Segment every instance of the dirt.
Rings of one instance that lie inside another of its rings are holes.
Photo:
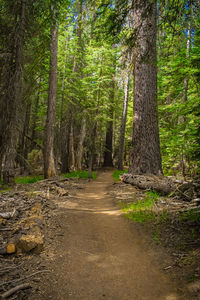
[[[13,255],[0,258],[0,263],[5,266],[2,270],[4,292],[18,283],[30,282],[32,288],[14,294],[11,299],[45,300],[49,299],[56,300],[78,299],[93,300],[103,299],[124,300],[185,300],[198,299],[199,282],[195,282],[196,286],[191,285],[189,291],[187,279],[181,276],[183,271],[182,266],[175,264],[178,254],[166,244],[155,243],[152,238],[152,230],[151,225],[137,224],[127,219],[123,216],[118,203],[123,199],[127,200],[130,196],[139,199],[144,196],[144,192],[138,190],[132,186],[113,182],[112,171],[103,171],[98,174],[97,179],[92,181],[82,180],[72,180],[64,181],[60,180],[44,181],[33,185],[20,187],[19,189],[27,189],[24,200],[28,206],[25,210],[19,202],[21,210],[28,214],[37,207],[42,207],[39,213],[43,216],[45,225],[41,229],[45,238],[44,250],[39,254],[33,252],[21,255]],[[5,274],[7,270],[11,270],[10,274]],[[192,259],[184,256],[183,260]],[[173,229],[166,234],[171,235]],[[189,272],[195,267],[191,266]],[[21,198],[24,193],[20,192]],[[6,282],[11,282],[7,286]]]
[[[129,300],[146,299],[166,299],[171,300],[180,299],[178,290],[174,282],[164,273],[163,268],[169,266],[170,258],[159,250],[156,254],[154,250],[137,226],[123,217],[119,208],[110,194],[112,188],[113,180],[110,172],[103,172],[98,176],[97,180],[85,184],[83,189],[79,190],[65,201],[57,199],[54,201],[57,207],[51,222],[56,221],[60,230],[59,235],[54,232],[52,238],[54,239],[51,250],[49,254],[50,258],[46,260],[47,267],[51,272],[43,278],[44,281],[40,283],[38,292],[29,299],[57,299],[61,300],[70,299],[83,299],[87,300],[94,299],[125,299]]]

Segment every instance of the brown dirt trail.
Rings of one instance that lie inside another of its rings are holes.
[[[57,246],[55,255],[49,263],[49,268],[52,272],[49,276],[49,280],[45,282],[41,294],[30,299],[76,300],[80,299],[89,300],[111,299],[116,300],[172,300],[179,299],[175,286],[163,272],[156,260],[156,255],[140,233],[134,224],[123,217],[108,192],[113,182],[111,172],[102,172],[95,181],[89,182],[70,200],[58,203],[60,214],[59,216],[63,235],[55,237],[55,242]]]

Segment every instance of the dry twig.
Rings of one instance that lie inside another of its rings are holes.
[[[1,295],[2,300],[3,299],[7,298],[16,292],[23,289],[31,288],[31,287],[30,283],[23,283],[25,284],[21,284],[13,288],[12,288],[6,292]]]

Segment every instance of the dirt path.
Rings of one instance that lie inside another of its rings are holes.
[[[44,285],[41,295],[37,295],[35,299],[43,299],[64,300],[69,299],[76,300],[80,299],[89,300],[107,299],[120,300],[158,300],[172,300],[179,299],[175,288],[163,272],[156,261],[156,256],[133,224],[124,218],[108,193],[110,187],[113,182],[110,171],[100,174],[97,180],[87,183],[84,188],[78,191],[75,197],[70,200],[58,202],[60,212],[61,236],[55,237],[57,246],[56,250],[56,254],[49,263],[49,268],[51,272],[49,279]]]

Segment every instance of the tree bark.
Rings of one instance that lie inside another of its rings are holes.
[[[29,130],[30,117],[31,109],[31,103],[28,103],[26,106],[25,121],[24,119],[23,131],[22,131],[20,140],[19,145],[18,155],[18,159],[20,163],[20,174],[22,175],[26,169],[27,170],[30,171],[27,162],[26,164],[30,143],[29,139],[27,139],[28,134]]]
[[[119,148],[118,155],[118,170],[123,170],[123,161],[124,143],[125,133],[127,117],[128,104],[129,98],[129,94],[130,76],[130,71],[128,68],[127,71],[124,86],[124,98],[123,107],[122,122],[120,130]]]
[[[91,133],[91,138],[89,148],[89,159],[88,174],[88,178],[91,179],[92,179],[92,173],[94,162],[95,155],[96,151],[96,147],[95,143],[97,131],[97,121],[95,120]],[[96,114],[98,113],[98,109],[97,108]]]
[[[86,111],[83,111],[83,115],[81,125],[81,127],[79,139],[77,153],[76,160],[77,170],[81,170],[82,169],[82,165],[83,149],[83,144],[85,139],[86,133]]]
[[[106,139],[104,155],[104,167],[113,167],[113,107],[115,95],[115,82],[113,77],[112,79],[112,83],[110,96],[111,104],[110,102],[109,115],[110,119],[107,123],[106,134]]]
[[[64,173],[68,173],[70,171],[69,164],[69,142],[70,132],[70,128],[69,124],[64,125],[66,126],[62,126],[61,144],[61,172]]]
[[[135,54],[134,77],[134,109],[133,132],[133,148],[129,172],[133,174],[153,174],[157,175],[162,174],[162,169],[160,149],[158,124],[157,101],[157,79],[156,56],[156,1],[146,0],[135,0],[135,20],[136,42]]]
[[[111,120],[107,122],[106,137],[106,141],[104,155],[104,167],[113,167],[113,160],[112,156],[113,146],[113,111],[111,107],[110,116]]]
[[[4,141],[5,145],[4,146],[5,160],[3,172],[3,183],[6,185],[13,185],[14,183],[15,167],[16,149],[18,137],[18,115],[19,107],[21,102],[22,94],[22,86],[23,70],[24,66],[23,61],[24,48],[25,26],[25,20],[27,1],[23,0],[20,3],[21,6],[20,11],[19,21],[17,25],[16,25],[18,29],[13,42],[12,55],[10,61],[8,78],[7,85],[7,89],[4,100],[6,104],[6,109],[5,111],[7,119],[7,128],[5,128],[6,136]]]
[[[34,141],[36,137],[36,127],[38,119],[38,115],[39,105],[41,89],[41,79],[40,77],[38,84],[38,90],[37,95],[35,100],[34,105],[32,109],[32,120],[31,124],[32,122],[31,129],[31,136],[32,142],[30,147],[30,151],[32,151],[34,149],[35,145]]]
[[[175,187],[175,186],[172,181],[167,178],[163,176],[159,177],[160,176],[148,175],[141,175],[127,174],[128,173],[121,175],[121,180],[122,178],[123,182],[128,183],[132,185],[136,186],[141,189],[149,190],[153,190],[158,192],[163,195],[166,195],[174,191]]]
[[[55,20],[52,21],[51,29],[51,33],[50,56],[50,66],[49,81],[48,100],[48,104],[46,124],[45,137],[45,141],[44,146],[45,144],[44,155],[44,178],[48,178],[56,175],[56,172],[54,156],[54,132],[56,116],[56,101],[57,79],[57,56],[58,32],[58,28],[57,24]]]
[[[80,72],[80,79],[82,79],[84,75],[83,75],[84,55],[84,45],[82,36],[83,32],[83,2],[82,0],[78,0],[77,3],[78,16],[77,29],[78,44],[81,55],[78,62],[79,64],[80,65],[76,66],[76,71]],[[76,159],[76,166],[77,170],[81,170],[82,166],[83,150],[84,150],[83,146],[86,135],[86,108],[85,110],[83,106],[82,108],[82,116],[80,133],[78,143]]]
[[[187,31],[187,37],[186,54],[186,59],[189,59],[190,55],[191,45],[191,22],[189,22],[189,27]],[[184,78],[184,84],[183,101],[184,103],[188,101],[188,92],[189,78],[188,76]],[[186,158],[184,154],[184,147],[182,147],[181,160],[181,164],[182,174],[184,178],[185,176],[185,171],[186,167],[185,162]],[[187,120],[187,117],[184,115],[182,119],[185,124],[186,124]],[[191,5],[191,3],[188,4]],[[183,126],[186,127],[186,125]]]
[[[70,130],[69,145],[69,150],[70,152],[69,151],[70,160],[69,158],[70,168],[71,170],[75,170],[75,158],[74,143],[74,129],[72,124],[71,123]]]

